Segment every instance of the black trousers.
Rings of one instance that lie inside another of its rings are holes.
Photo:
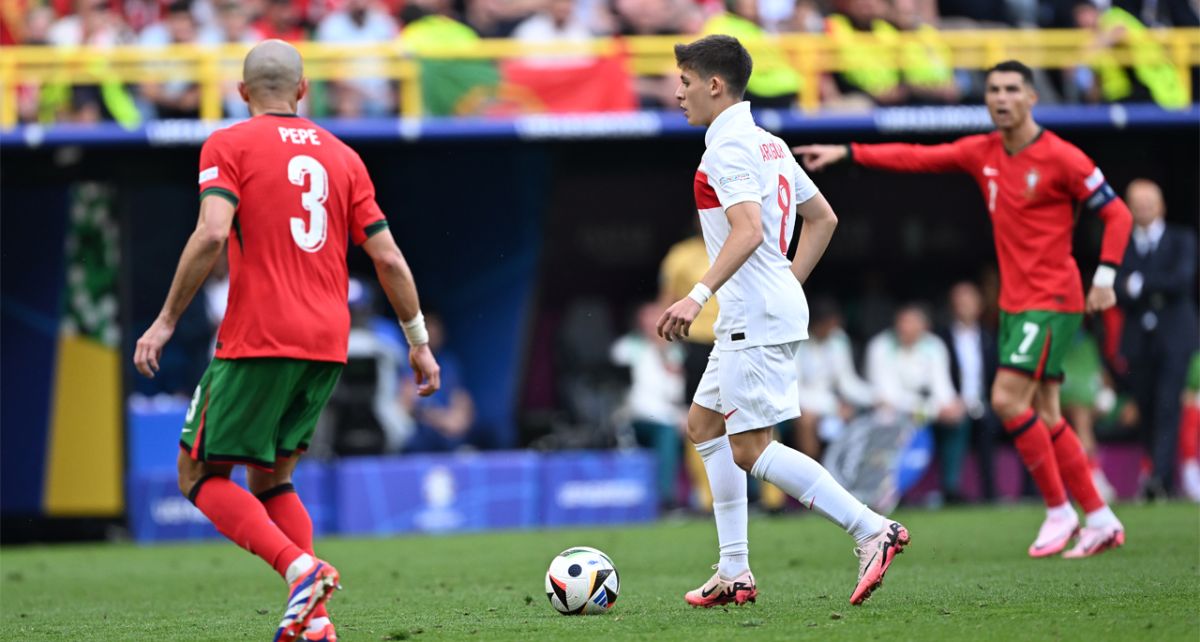
[[[1169,491],[1172,487],[1177,452],[1178,430],[1182,412],[1181,395],[1186,382],[1187,371],[1192,351],[1184,349],[1146,350],[1142,355],[1130,359],[1129,379],[1138,408],[1140,417],[1139,423],[1143,445],[1152,462],[1152,478]],[[1147,336],[1146,346],[1157,343]]]

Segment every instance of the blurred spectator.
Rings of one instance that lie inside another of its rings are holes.
[[[523,21],[515,29],[511,37],[525,42],[572,41],[587,41],[593,37],[593,33],[586,24],[576,13],[574,0],[548,0],[544,8]]]
[[[1112,4],[1137,17],[1146,24],[1154,26],[1193,27],[1200,27],[1200,8],[1194,0],[1117,0]]]
[[[1153,468],[1142,489],[1144,498],[1160,498],[1171,488],[1181,411],[1180,400],[1191,355],[1196,350],[1199,331],[1195,301],[1196,251],[1195,231],[1166,224],[1162,190],[1153,181],[1137,178],[1128,187],[1126,197],[1136,225],[1116,281],[1118,300],[1126,315],[1120,349],[1129,366],[1130,382],[1138,405],[1143,440]]]
[[[755,0],[757,19],[758,24],[769,33],[777,33],[787,30],[788,25],[795,15],[797,4],[796,0]]]
[[[825,82],[822,92],[826,102],[848,107],[868,108],[873,104],[884,105],[903,104],[908,98],[908,93],[901,82],[900,72],[894,61],[892,48],[878,38],[880,34],[894,32],[895,28],[886,22],[888,6],[885,0],[835,0],[834,7],[836,12],[826,19],[826,32],[835,44],[842,71],[833,74],[831,82]]]
[[[1060,402],[1063,415],[1075,429],[1088,457],[1094,484],[1106,502],[1115,500],[1116,492],[1100,466],[1095,429],[1097,418],[1113,408],[1115,404],[1115,393],[1105,385],[1103,364],[1097,342],[1086,330],[1081,327],[1063,357],[1063,380],[1060,390]]]
[[[222,0],[215,6],[215,20],[213,24],[208,24],[201,29],[199,40],[204,44],[254,44],[263,39],[263,35],[251,24],[251,15],[243,4],[234,0]]]
[[[133,38],[119,15],[113,11],[109,0],[77,0],[76,5],[76,13],[62,17],[51,26],[47,35],[48,44],[61,47],[83,45],[102,46],[107,47],[130,42]]]
[[[674,244],[662,261],[659,272],[659,305],[663,309],[687,295],[695,284],[701,280],[709,268],[709,261],[705,244],[700,232],[698,218],[693,218],[694,233],[687,238]],[[715,340],[714,326],[719,312],[717,297],[712,297],[703,307],[691,326],[688,335],[681,344],[685,352],[684,361],[684,400],[689,407],[707,365]],[[711,507],[711,495],[703,463],[695,448],[685,447],[685,461],[694,495],[693,502],[698,507],[706,509]]]
[[[294,43],[303,41],[307,39],[307,33],[302,22],[301,11],[292,0],[269,0],[261,17],[254,26],[264,39],[279,39]]]
[[[930,332],[929,314],[919,305],[909,304],[901,307],[895,314],[893,329],[884,331],[870,341],[867,351],[867,375],[883,414],[898,413],[910,416],[917,425],[932,424],[937,445],[942,493],[948,500],[960,495],[960,477],[969,437],[962,423],[965,414],[962,402],[957,397],[950,377],[950,358],[945,344]]]
[[[984,311],[983,297],[978,287],[973,283],[964,281],[954,285],[949,292],[950,324],[937,333],[949,348],[951,379],[965,412],[961,425],[962,436],[974,442],[983,498],[987,501],[996,500],[995,475],[995,446],[1002,427],[990,405],[990,392],[998,364],[996,337],[980,322]]]
[[[66,83],[49,83],[40,90],[38,111],[40,122],[53,122],[62,120],[92,123],[112,119],[127,127],[135,127],[140,124],[141,118],[133,97],[111,70],[106,59],[98,57],[88,62],[88,71],[100,79],[96,85],[70,85]],[[82,0],[76,4],[78,13],[61,18],[50,27],[47,33],[48,43],[55,46],[72,46],[85,45],[108,47],[128,43],[133,37],[107,0]]]
[[[727,11],[713,16],[703,26],[703,35],[720,34],[736,37],[744,45],[750,49],[754,59],[753,70],[746,88],[746,98],[756,107],[779,108],[790,108],[794,106],[801,88],[801,79],[798,72],[789,62],[785,53],[773,38],[769,37],[760,25],[757,0],[726,0]]]
[[[680,0],[614,0],[614,12],[617,35],[675,35],[683,32],[681,20],[691,15],[686,10],[685,3]]]
[[[900,50],[900,62],[903,81],[910,94],[908,103],[927,104],[957,104],[962,96],[956,83],[951,52],[936,28],[937,17],[933,3],[916,0],[892,0],[892,22],[900,31],[913,33],[916,38],[905,41]]]
[[[494,60],[426,58],[429,51],[466,51],[476,46],[481,38],[472,28],[456,19],[449,2],[442,0],[412,0],[406,4],[401,14],[401,38],[406,47],[415,53],[421,67],[420,81],[423,113],[427,115],[476,115],[485,113],[496,100],[499,75]]]
[[[842,327],[843,319],[837,303],[829,298],[818,298],[810,306],[809,339],[800,343],[797,359],[801,416],[794,422],[795,440],[799,449],[813,459],[820,460],[823,442],[829,442],[835,439],[846,422],[861,409],[872,407],[875,397],[870,385],[859,376],[855,369],[851,342]]]
[[[823,14],[820,6],[816,0],[798,0],[794,5],[792,14],[785,22],[780,25],[779,30],[786,32],[809,33],[822,33],[825,27]]]
[[[547,0],[470,0],[467,4],[466,16],[469,24],[484,37],[510,37],[518,25],[538,11],[545,7]],[[437,12],[448,14],[449,10]],[[450,3],[445,2],[448,8]]]
[[[54,22],[54,12],[48,7],[32,7],[25,15],[25,21],[22,29],[13,31],[13,36],[20,39],[21,44],[34,45],[48,45],[48,36],[51,26]],[[35,83],[21,84],[17,89],[18,119],[21,123],[41,122],[50,122],[55,117],[48,113],[44,119],[40,117],[41,101],[41,88]],[[7,26],[10,16],[6,12],[4,21]]]
[[[161,83],[143,83],[140,94],[151,104],[157,118],[189,118],[199,118],[200,89],[198,84],[186,81],[173,80]],[[194,44],[198,41],[198,26],[192,13],[190,0],[175,0],[168,6],[163,22],[148,27],[139,37],[139,44],[150,47],[159,47],[167,45]]]
[[[359,57],[353,62],[358,78],[329,82],[330,100],[334,114],[341,117],[380,116],[393,112],[395,105],[394,93],[390,81],[384,77],[385,70],[380,59]],[[374,4],[373,0],[347,0],[343,8],[326,16],[317,29],[315,38],[318,42],[335,43],[383,43],[394,39],[397,34],[397,24],[393,18]]]
[[[192,40],[197,39],[198,24],[192,11],[192,0],[172,0],[162,7],[162,16],[148,24],[138,32],[136,42],[139,46],[148,47],[159,47],[172,44],[177,42],[177,35],[181,34],[188,28],[193,34]],[[181,18],[186,13],[189,19],[185,27]]]
[[[220,0],[215,9],[215,21],[201,29],[199,40],[203,44],[237,44],[252,45],[264,38],[251,23],[250,9],[246,6],[254,3],[242,3],[235,0]],[[236,80],[231,80],[222,87],[222,103],[224,116],[228,118],[246,118],[250,116],[248,106],[238,92]]]
[[[474,402],[464,383],[462,367],[457,356],[445,348],[445,335],[444,326],[439,315],[426,311],[425,316],[429,337],[429,346],[441,367],[441,389],[430,397],[419,397],[413,373],[405,358],[400,365],[400,405],[416,422],[415,432],[404,446],[404,452],[447,452],[467,448],[484,448],[490,445],[488,435],[482,434],[483,427],[475,424]]]
[[[1166,108],[1185,108],[1190,102],[1190,97],[1178,71],[1163,45],[1154,40],[1145,26],[1133,15],[1119,7],[1111,7],[1103,11],[1089,0],[1076,3],[1072,12],[1075,27],[1096,32],[1095,40],[1085,58],[1091,61],[1090,67],[1075,68],[1072,90],[1089,102],[1153,101]],[[1128,69],[1119,62],[1115,52],[1117,48],[1127,49],[1132,56],[1133,66]]]
[[[657,484],[660,504],[667,508],[676,507],[676,481],[680,464],[687,411],[684,395],[684,350],[681,345],[671,343],[658,336],[656,329],[658,319],[664,309],[659,303],[649,303],[638,306],[634,331],[619,338],[610,348],[613,363],[630,368],[631,382],[626,404],[639,445],[653,449],[657,464]]]

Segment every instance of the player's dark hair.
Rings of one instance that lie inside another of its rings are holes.
[[[1020,74],[1025,84],[1032,87],[1034,83],[1033,73],[1031,68],[1017,60],[1007,60],[999,63],[988,69],[985,75],[985,78],[989,76],[994,72],[1015,72]]]
[[[676,44],[674,49],[677,65],[682,69],[689,69],[699,74],[702,78],[719,77],[725,82],[731,94],[739,98],[743,97],[752,71],[752,60],[750,55],[737,39],[726,35],[710,35],[688,44]]]

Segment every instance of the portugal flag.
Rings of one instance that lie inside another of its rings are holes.
[[[522,112],[577,113],[633,111],[638,107],[631,76],[626,67],[626,58],[620,54],[606,57],[557,61],[516,59],[501,63],[502,92],[510,99],[504,104],[523,107]]]

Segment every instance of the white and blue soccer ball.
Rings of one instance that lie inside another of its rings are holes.
[[[611,559],[604,553],[594,548],[580,546],[567,549],[553,559],[546,575],[545,588],[549,601],[554,608],[564,615],[578,615],[601,614],[612,608],[618,596],[620,583],[618,573]]]

